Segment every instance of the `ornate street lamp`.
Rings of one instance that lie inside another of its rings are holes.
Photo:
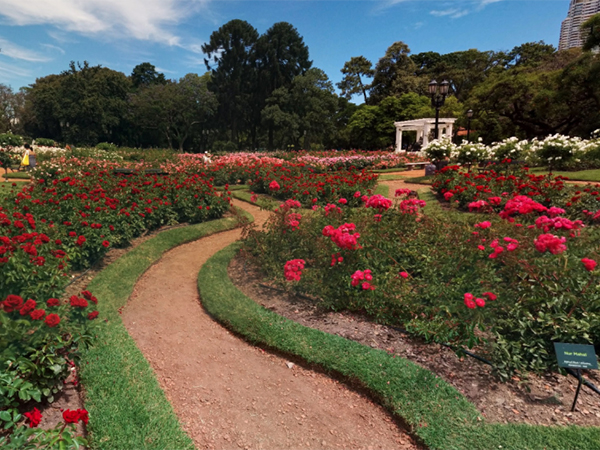
[[[467,133],[467,141],[470,142],[470,136],[471,124],[471,120],[473,116],[473,110],[471,109],[469,109],[466,114],[467,118],[468,118]]]
[[[429,89],[429,93],[431,96],[431,101],[432,107],[436,108],[435,129],[435,139],[439,139],[439,112],[440,108],[444,105],[446,96],[448,95],[449,89],[449,83],[446,79],[439,84],[439,90],[438,88],[438,84],[436,80],[432,80],[428,85]]]

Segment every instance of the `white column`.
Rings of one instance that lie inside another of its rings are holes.
[[[448,129],[447,127],[448,132],[448,136],[449,135],[451,139],[453,135],[453,124],[452,123],[448,124]]]
[[[425,146],[428,144],[429,140],[430,125],[429,123],[425,123],[423,127],[423,146]]]
[[[397,127],[396,130],[396,153],[401,152],[402,150],[402,129],[399,127]]]

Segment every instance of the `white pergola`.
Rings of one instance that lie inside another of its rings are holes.
[[[403,131],[417,131],[417,141],[422,138],[422,146],[428,145],[429,139],[429,134],[431,130],[435,128],[435,118],[424,118],[422,119],[410,120],[406,121],[396,122],[394,124],[396,128],[396,143],[395,152],[402,152],[402,135]],[[452,136],[453,126],[454,122],[458,119],[454,118],[439,118],[438,123],[440,134],[440,138],[445,135],[448,136]]]

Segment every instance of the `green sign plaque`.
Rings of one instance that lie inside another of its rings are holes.
[[[594,347],[593,345],[574,344],[564,343],[554,343],[555,350],[559,366],[562,367],[577,369],[598,369],[598,363]]]

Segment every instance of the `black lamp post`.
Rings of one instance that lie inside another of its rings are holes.
[[[471,120],[473,116],[473,110],[471,109],[469,109],[466,114],[467,118],[468,118],[467,133],[467,141],[470,142],[470,136],[471,124]]]
[[[445,80],[439,84],[439,91],[437,81],[433,80],[429,83],[429,93],[431,96],[431,101],[432,107],[436,108],[435,129],[435,139],[439,139],[439,112],[440,108],[444,105],[446,96],[448,95],[449,87],[449,82]]]

